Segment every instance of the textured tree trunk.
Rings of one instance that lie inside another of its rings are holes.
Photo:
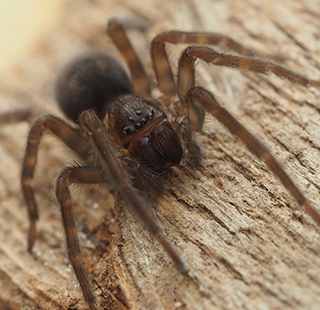
[[[104,188],[80,186],[73,190],[85,265],[93,282],[98,306],[102,309],[319,309],[320,297],[320,230],[264,165],[252,155],[241,142],[208,115],[203,130],[196,135],[205,155],[201,169],[192,172],[185,166],[174,167],[166,180],[167,190],[158,200],[149,200],[158,221],[190,270],[188,277],[179,273],[158,243],[152,239],[141,223]],[[54,102],[52,83],[60,66],[74,55],[90,47],[115,50],[104,32],[105,21],[113,16],[140,18],[150,26],[146,37],[140,31],[132,31],[131,37],[150,74],[152,70],[148,44],[154,35],[163,30],[172,29],[222,32],[249,47],[268,53],[277,53],[287,56],[285,66],[320,81],[320,1],[209,1],[132,1],[130,5],[120,1],[90,1],[80,0],[67,2],[63,13],[56,19],[56,23],[19,62],[0,73],[1,113],[23,107],[30,107],[37,116],[46,111],[62,117]],[[19,184],[19,177],[29,124],[2,125],[0,132],[0,309],[85,309],[86,305],[65,252],[64,239],[58,206],[52,190],[56,178],[61,170],[79,158],[53,137],[43,136],[34,183],[40,210],[37,241],[32,253],[26,251],[28,219]],[[319,211],[320,133],[319,98],[320,90],[298,86],[275,77],[212,67],[199,63],[197,76],[199,84],[211,90],[225,107],[243,124],[266,144],[312,203]],[[174,69],[182,47],[169,46]]]

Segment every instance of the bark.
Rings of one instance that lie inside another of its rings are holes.
[[[258,160],[234,137],[210,116],[207,116],[204,128],[197,136],[205,154],[202,168],[193,172],[183,165],[172,169],[166,181],[167,190],[164,195],[150,203],[169,240],[173,243],[190,271],[188,277],[179,273],[158,243],[152,239],[141,223],[105,189],[80,186],[73,190],[85,265],[93,282],[98,306],[104,309],[318,309],[320,300],[320,230],[297,204],[262,162]],[[153,1],[142,3],[134,0],[130,5],[120,1],[89,1],[66,2],[65,10],[56,24],[19,62],[0,75],[1,112],[29,106],[37,116],[45,111],[60,116],[52,95],[52,85],[57,69],[73,55],[92,46],[114,49],[105,35],[103,27],[110,16],[137,16],[151,25],[146,37],[135,30],[131,36],[151,75],[152,69],[147,42],[159,31],[169,29],[212,31],[224,33],[245,45],[263,52],[279,53],[288,57],[284,65],[320,81],[319,2],[315,1],[211,1]],[[52,190],[56,177],[63,168],[79,158],[54,138],[45,136],[41,146],[34,184],[40,209],[37,242],[31,255],[26,249],[28,220],[19,185],[19,175],[29,124],[2,125],[0,132],[0,213],[0,309],[86,309],[85,303],[65,252],[64,239],[58,207]],[[312,203],[319,211],[319,157],[320,143],[319,90],[295,85],[275,77],[210,67],[198,64],[198,83],[213,91],[222,104],[243,124],[266,144]],[[174,63],[179,56],[181,48],[171,45],[168,50]]]

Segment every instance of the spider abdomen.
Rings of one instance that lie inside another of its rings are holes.
[[[95,51],[78,58],[71,63],[63,70],[58,79],[56,85],[56,98],[60,108],[68,118],[76,122],[80,113],[88,109],[94,109],[100,119],[104,118],[112,101],[122,95],[133,93],[133,88],[130,79],[123,67],[115,57],[108,53],[100,51]]]

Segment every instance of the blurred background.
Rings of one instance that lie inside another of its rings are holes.
[[[1,53],[0,64],[0,70],[5,70],[9,68],[17,62],[21,58],[23,54],[26,54],[32,50],[40,39],[49,32],[59,20],[64,9],[66,2],[65,0],[60,0],[52,1],[46,0],[42,1],[32,0],[27,1],[19,0],[14,1],[1,1],[0,4],[1,19],[0,38]]]

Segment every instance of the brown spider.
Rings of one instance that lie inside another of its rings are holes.
[[[60,205],[66,238],[69,257],[90,310],[97,309],[94,295],[85,269],[81,261],[81,252],[76,229],[73,203],[69,188],[70,184],[83,183],[91,184],[109,182],[128,207],[135,211],[151,233],[161,244],[181,272],[188,273],[187,268],[166,238],[161,228],[153,218],[145,200],[137,190],[149,183],[156,188],[161,187],[161,179],[170,166],[179,164],[183,156],[187,156],[192,165],[196,167],[200,164],[202,156],[198,145],[193,138],[193,132],[199,131],[203,127],[205,110],[213,115],[244,143],[251,152],[264,161],[285,187],[320,226],[320,215],[310,204],[266,147],[250,133],[218,103],[213,95],[203,87],[195,87],[195,62],[198,58],[210,64],[252,71],[266,74],[270,72],[289,81],[306,86],[320,87],[320,82],[302,76],[268,60],[255,58],[256,52],[246,48],[226,36],[215,33],[194,33],[175,31],[164,32],[152,40],[151,51],[152,59],[159,88],[163,95],[159,101],[151,100],[150,86],[143,68],[122,26],[115,18],[108,23],[107,32],[121,53],[127,64],[132,76],[132,83],[124,70],[114,57],[106,53],[97,51],[78,59],[63,71],[56,88],[56,96],[60,107],[67,117],[78,124],[78,128],[73,128],[62,120],[51,115],[43,115],[36,120],[30,129],[21,177],[22,187],[29,213],[30,225],[27,250],[31,251],[36,238],[36,222],[38,218],[38,209],[31,183],[34,173],[39,144],[44,130],[48,129],[73,150],[86,160],[89,165],[69,167],[63,170],[56,182],[56,195]],[[177,44],[183,43],[192,44],[223,45],[237,52],[240,56],[222,54],[208,47],[199,45],[186,47],[180,59],[176,86],[165,48],[166,43]],[[276,59],[276,57],[260,54],[260,58]],[[122,156],[118,156],[118,149],[122,149]],[[145,180],[141,186],[141,178]]]

